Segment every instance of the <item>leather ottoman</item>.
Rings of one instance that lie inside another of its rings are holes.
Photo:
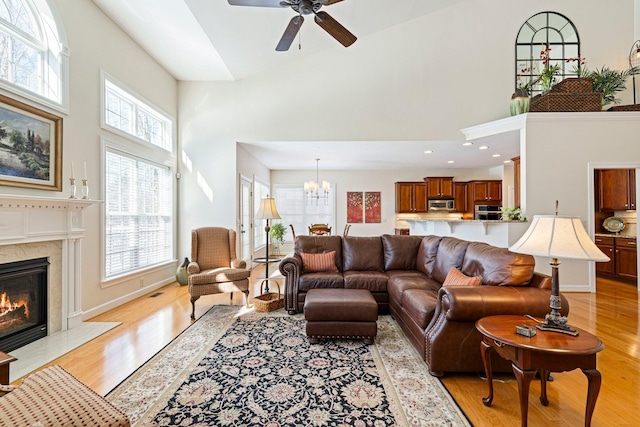
[[[312,289],[307,292],[304,305],[304,314],[306,322],[306,334],[312,344],[318,343],[320,339],[346,338],[351,339],[363,339],[366,344],[373,344],[377,331],[378,305],[369,291],[364,289],[345,289],[326,288],[322,289]]]

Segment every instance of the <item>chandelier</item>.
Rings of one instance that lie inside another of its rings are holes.
[[[308,206],[309,205],[314,204],[318,205],[320,200],[324,200],[325,205],[328,205],[329,194],[330,190],[330,183],[325,180],[320,184],[318,177],[318,172],[319,158],[316,158],[316,181],[312,181],[314,180],[304,182],[305,199]]]

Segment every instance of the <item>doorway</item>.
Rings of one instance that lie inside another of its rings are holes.
[[[239,239],[238,243],[241,250],[241,258],[247,262],[247,265],[251,265],[252,253],[252,245],[251,238],[253,234],[252,226],[253,222],[252,217],[252,180],[242,175],[240,177],[240,199],[239,216],[240,220],[238,233]]]
[[[610,257],[612,261],[591,266],[590,277],[591,291],[596,292],[596,278],[601,277],[622,282],[619,284],[633,286],[640,292],[638,285],[637,274],[639,267],[636,244],[638,238],[636,209],[635,202],[638,198],[640,164],[636,163],[621,164],[601,163],[589,164],[590,187],[588,227],[600,249]],[[620,226],[625,227],[621,230],[610,230],[613,225]],[[611,202],[612,197],[617,200],[621,198],[625,200]],[[627,204],[626,196],[630,202],[634,205]],[[616,193],[614,198],[611,193]],[[617,195],[621,192],[626,194]]]

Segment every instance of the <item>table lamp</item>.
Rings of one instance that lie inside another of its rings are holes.
[[[600,250],[591,239],[584,228],[579,217],[557,216],[557,201],[556,204],[556,215],[534,215],[531,224],[525,233],[509,250],[513,252],[553,258],[550,263],[552,270],[552,287],[550,301],[551,312],[545,316],[546,322],[539,323],[537,326],[539,330],[560,332],[575,336],[579,333],[567,324],[567,317],[560,315],[561,303],[559,288],[558,259],[569,259],[600,262],[609,261],[609,257]]]
[[[265,278],[269,280],[269,237],[270,225],[269,220],[274,219],[281,219],[276,207],[275,199],[268,196],[262,199],[257,213],[255,219],[262,219],[266,220],[266,225],[265,227],[266,235],[265,270]],[[268,280],[266,280],[265,293],[269,292]]]

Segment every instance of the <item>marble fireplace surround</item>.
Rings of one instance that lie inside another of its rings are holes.
[[[82,323],[81,290],[82,286],[82,240],[85,236],[84,221],[84,210],[96,202],[91,200],[20,196],[0,194],[0,263],[46,257],[50,263],[48,271],[48,335],[74,328]]]

